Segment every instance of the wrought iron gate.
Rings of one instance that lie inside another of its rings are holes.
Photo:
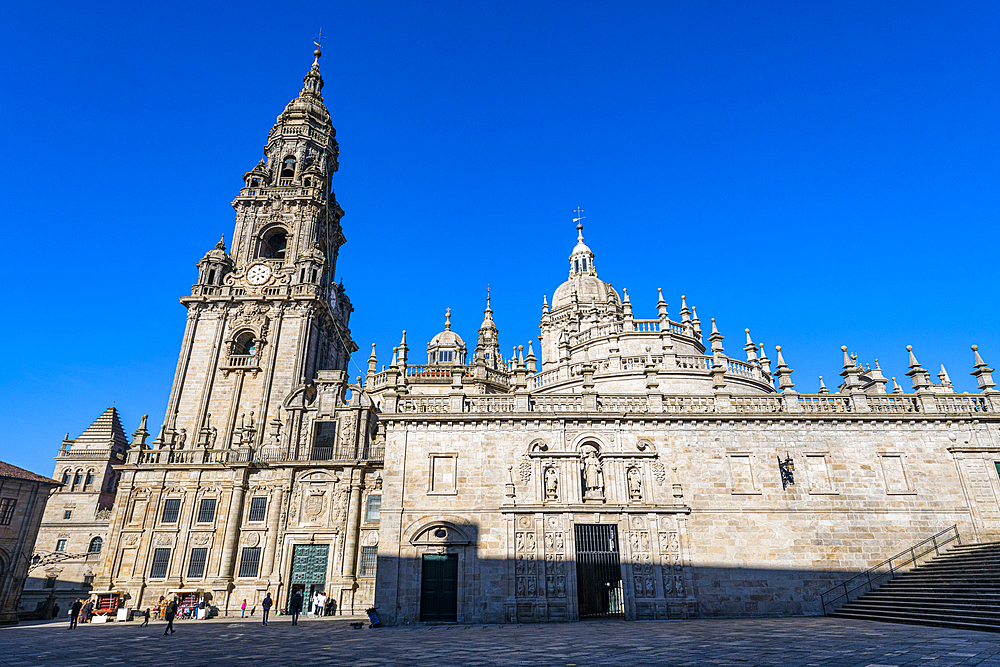
[[[606,524],[576,524],[575,529],[577,581],[579,618],[600,618],[623,617],[622,589],[617,526]]]

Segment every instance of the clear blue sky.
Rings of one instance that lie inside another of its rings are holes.
[[[326,96],[342,148],[336,185],[347,240],[337,269],[356,308],[351,322],[361,368],[373,341],[384,364],[404,327],[415,361],[451,306],[455,330],[474,341],[488,282],[505,351],[537,335],[541,300],[565,280],[576,206],[586,209],[586,237],[602,279],[629,290],[639,318],[655,316],[656,288],[661,286],[675,318],[683,292],[704,321],[717,317],[729,354],[740,359],[745,326],[770,350],[781,343],[799,391],[815,391],[819,374],[836,387],[843,343],[905,386],[906,343],[933,373],[945,362],[959,391],[973,390],[970,344],[978,343],[986,360],[1000,365],[997,290],[1000,4],[993,2],[574,2],[562,3],[229,3],[7,3],[0,31],[0,109],[6,158],[0,164],[0,211],[7,248],[0,459],[49,475],[63,433],[75,436],[114,401],[130,434],[145,412],[154,431],[161,423],[186,317],[177,299],[191,288],[197,260],[225,233],[229,241],[241,175],[256,163],[274,118],[300,89],[319,27],[327,35],[322,62]]]

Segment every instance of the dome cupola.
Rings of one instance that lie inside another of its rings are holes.
[[[433,337],[427,347],[428,359],[428,364],[465,364],[466,347],[462,338],[456,333],[451,330],[450,315],[450,308],[446,309],[445,329]]]

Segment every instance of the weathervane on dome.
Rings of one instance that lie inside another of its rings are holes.
[[[583,229],[582,220],[586,218],[583,214],[584,210],[579,207],[576,208],[575,213],[577,217],[573,219],[573,222],[576,223],[576,227],[578,230],[578,241],[582,241],[582,227]]]
[[[321,43],[324,38],[322,35],[322,30],[320,28],[318,37],[313,41],[317,48],[314,52],[314,56],[318,62],[318,58],[322,55],[321,49],[322,45]]]

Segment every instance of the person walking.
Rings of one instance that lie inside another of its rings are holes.
[[[150,618],[150,609],[151,608],[147,607],[144,612],[144,618],[143,623],[139,626],[142,627],[148,626]]]
[[[176,600],[172,600],[167,607],[165,617],[167,621],[167,626],[165,630],[164,635],[175,632],[173,628],[173,623],[177,613],[178,606]]]
[[[270,609],[273,605],[273,601],[271,597],[269,592],[267,592],[265,597],[261,604],[263,617],[262,621],[262,625],[266,626]]]
[[[50,618],[54,620],[58,617],[58,614],[60,610],[60,608],[58,604],[54,604],[52,610],[51,616]]]
[[[298,617],[302,610],[303,602],[303,596],[301,591],[296,591],[293,595],[290,602],[289,611],[292,616],[292,621],[291,625],[297,625]]]
[[[242,602],[241,608],[242,614],[241,613],[241,618],[245,618],[247,605],[247,601],[245,598]]]
[[[76,599],[70,609],[70,625],[69,629],[73,629],[77,627],[79,615],[83,606],[82,600]]]

